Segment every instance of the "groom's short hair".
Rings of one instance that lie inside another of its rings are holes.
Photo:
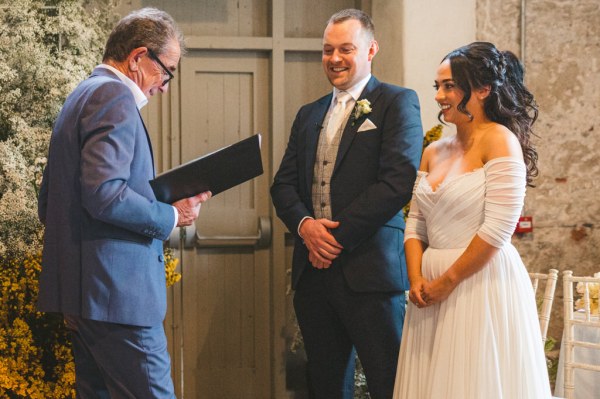
[[[328,20],[326,25],[340,23],[352,19],[357,20],[360,22],[363,29],[368,35],[371,40],[374,38],[374,25],[371,17],[366,13],[361,10],[355,9],[344,9],[333,14]]]

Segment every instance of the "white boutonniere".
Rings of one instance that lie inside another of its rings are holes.
[[[370,103],[368,99],[361,99],[363,100],[358,100],[355,105],[353,112],[353,120],[352,124],[353,126],[356,120],[357,120],[364,115],[366,115],[372,112],[371,104]]]

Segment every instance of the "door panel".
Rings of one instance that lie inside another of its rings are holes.
[[[176,381],[185,398],[270,398],[271,381],[270,360],[270,284],[269,251],[246,247],[223,248],[197,248],[184,250],[181,270],[183,277],[174,299],[180,331],[175,336],[176,346],[180,347],[178,363],[174,361],[184,382]],[[268,152],[270,138],[268,109],[260,104],[269,104],[268,58],[260,53],[192,52],[181,61],[181,127],[180,150],[182,163],[250,136],[261,131],[264,175],[219,194],[203,205],[196,227],[199,235],[206,237],[245,236],[256,234],[258,217],[269,214],[270,201],[267,195],[270,172]]]
[[[210,36],[267,36],[269,28],[267,19],[269,3],[263,0],[142,0],[141,6],[153,6],[165,11],[172,15],[185,35]]]

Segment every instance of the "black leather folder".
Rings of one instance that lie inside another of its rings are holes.
[[[260,148],[260,133],[200,157],[161,174],[149,182],[158,200],[169,204],[181,199],[193,196],[205,191],[211,191],[213,196],[262,174],[263,170]]]

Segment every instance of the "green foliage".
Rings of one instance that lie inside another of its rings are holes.
[[[554,386],[556,379],[558,368],[558,357],[549,356],[554,349],[556,345],[556,340],[552,337],[548,337],[544,345],[544,351],[546,355],[546,360],[550,383]]]
[[[114,22],[113,13],[114,4],[108,0],[89,1],[81,0],[0,0],[0,221],[0,287],[2,294],[0,309],[0,398],[61,398],[73,397],[74,372],[66,331],[60,318],[36,312],[37,284],[40,269],[39,262],[43,229],[37,218],[37,192],[53,123],[66,97],[80,81],[84,79],[100,61],[109,26]]]

